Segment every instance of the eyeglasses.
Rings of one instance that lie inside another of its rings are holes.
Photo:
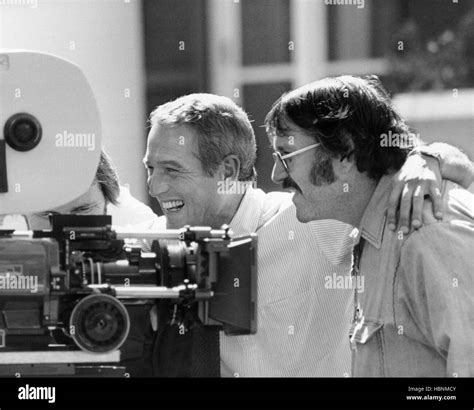
[[[320,145],[320,143],[316,143],[285,155],[281,155],[280,152],[276,151],[272,153],[275,162],[278,160],[288,175],[289,176],[290,176],[288,164],[287,165],[286,159],[290,158],[303,153],[314,148],[315,148]]]

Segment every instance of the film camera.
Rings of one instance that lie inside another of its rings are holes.
[[[0,363],[15,363],[21,352],[23,359],[32,351],[83,351],[93,363],[100,356],[116,351],[126,340],[130,325],[128,314],[123,302],[130,299],[144,304],[156,299],[171,299],[174,303],[173,319],[188,326],[192,323],[201,325],[220,324],[227,335],[256,333],[256,235],[234,238],[227,226],[217,230],[204,227],[194,227],[150,233],[116,231],[109,216],[51,215],[51,230],[35,231],[0,230]],[[2,134],[0,138],[0,214],[25,214],[53,208],[73,200],[88,190],[94,178],[100,155],[100,122],[96,102],[90,86],[80,69],[73,64],[57,57],[41,53],[21,51],[0,51],[0,86]],[[80,147],[65,143],[58,146],[58,136],[75,136],[85,134],[95,137],[94,146]],[[152,245],[146,252],[139,246],[131,245],[126,239],[145,240]],[[72,170],[70,164],[81,163],[80,171]]]

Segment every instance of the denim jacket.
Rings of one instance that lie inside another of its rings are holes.
[[[433,217],[430,201],[425,201],[423,212],[424,226],[405,235],[388,229],[387,216],[388,199],[390,191],[390,176],[384,176],[380,181],[363,216],[359,230],[361,240],[364,244],[360,260],[359,274],[363,277],[365,286],[356,296],[359,301],[360,310],[355,312],[351,330],[351,346],[353,350],[352,372],[354,376],[425,377],[449,377],[474,376],[474,196],[452,182],[443,181],[442,196],[445,208],[443,220],[438,221]]]

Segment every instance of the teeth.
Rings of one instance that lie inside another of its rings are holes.
[[[175,200],[173,201],[163,201],[162,204],[163,208],[167,210],[170,209],[174,208],[181,207],[184,205],[184,202],[180,200]]]

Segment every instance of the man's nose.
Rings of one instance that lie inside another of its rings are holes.
[[[157,175],[153,174],[153,175],[149,176],[147,180],[148,187],[149,191],[149,195],[153,197],[156,197],[165,192],[168,190],[168,185],[165,183],[163,178],[161,178]]]
[[[273,182],[276,184],[281,185],[284,179],[288,176],[285,170],[281,164],[277,161],[274,164],[271,177]]]

